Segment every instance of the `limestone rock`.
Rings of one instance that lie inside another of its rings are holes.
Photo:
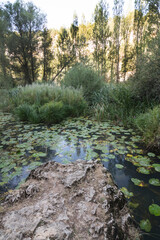
[[[139,231],[136,227],[127,207],[124,195],[117,187],[114,183],[109,172],[104,169],[103,165],[97,162],[79,160],[66,166],[55,162],[49,162],[37,168],[31,172],[25,184],[22,185],[19,190],[15,190],[6,197],[5,202],[1,205],[3,209],[0,214],[0,240],[47,240],[51,239],[58,240],[107,240],[129,240],[140,239]]]

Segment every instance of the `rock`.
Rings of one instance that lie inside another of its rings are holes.
[[[80,239],[91,240],[95,239],[100,240],[129,240],[140,239],[139,231],[135,225],[127,207],[124,195],[117,187],[114,183],[109,172],[104,169],[103,165],[97,162],[79,160],[66,166],[55,162],[49,162],[37,168],[31,172],[25,183],[19,189],[12,192],[8,195],[1,206],[4,210],[0,212],[0,240],[46,240],[50,239],[61,240],[76,240]]]

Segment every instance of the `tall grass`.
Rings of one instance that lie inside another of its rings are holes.
[[[19,87],[10,91],[10,101],[13,107],[14,113],[23,121],[27,121],[35,123],[41,122],[50,123],[57,123],[70,116],[73,117],[83,114],[87,106],[87,104],[83,97],[83,94],[81,90],[77,90],[73,88],[61,87],[56,85],[50,84],[33,84],[31,85],[27,85],[24,87]]]
[[[93,103],[93,105],[98,106],[102,106],[103,104],[105,118],[108,119],[116,121],[121,121],[124,123],[130,121],[132,121],[132,119],[137,113],[142,111],[142,109],[146,106],[143,106],[143,103],[137,103],[134,98],[132,90],[131,90],[130,86],[125,83],[115,84],[106,83],[104,88],[102,89],[98,92],[94,94]]]
[[[156,145],[160,150],[160,105],[153,108],[154,109],[149,109],[148,111],[137,116],[134,120],[135,125],[140,131],[143,134],[144,140],[148,145],[152,146]]]
[[[16,107],[24,103],[33,104],[39,105],[40,106],[51,101],[62,101],[63,103],[70,104],[77,103],[84,100],[83,98],[83,94],[81,90],[77,90],[71,87],[62,87],[52,84],[39,84],[35,83],[31,85],[26,85],[25,87],[21,87],[21,86],[11,90],[10,93],[10,99],[14,106]]]

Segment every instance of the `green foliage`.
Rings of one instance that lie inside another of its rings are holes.
[[[104,104],[105,112],[105,117],[108,119],[121,121],[125,122],[130,116],[132,118],[138,110],[135,108],[137,107],[135,102],[132,96],[134,96],[133,95],[132,91],[128,85],[124,83],[119,83],[121,84],[105,84],[105,86],[100,91],[95,93],[94,95],[93,102],[95,105],[100,104]]]
[[[135,96],[138,100],[139,101],[150,101],[160,103],[160,77],[159,79],[160,73],[160,64],[159,66],[160,58],[160,32],[149,44],[146,54],[143,54],[139,60],[136,73],[132,79],[132,86]]]
[[[67,87],[71,86],[79,90],[81,87],[84,94],[85,99],[91,104],[92,104],[93,96],[95,93],[96,92],[97,92],[104,86],[103,79],[99,76],[97,72],[96,72],[91,68],[82,64],[76,64],[75,66],[71,68],[72,69],[68,71],[65,76],[61,83],[62,86],[67,86]]]
[[[48,123],[49,124],[54,123],[58,123],[62,121],[65,117],[65,115],[64,106],[62,102],[50,102],[45,104],[40,108],[39,112],[40,112],[41,121],[44,122]]]
[[[147,220],[141,220],[140,223],[140,227],[141,229],[147,231],[145,232],[150,232],[152,227],[151,228],[151,224],[149,220],[150,219],[145,219]]]
[[[134,122],[136,127],[142,132],[144,139],[146,142],[147,143],[157,142],[158,144],[160,133],[160,106],[158,106],[151,109],[146,112],[141,114],[135,118]]]
[[[10,93],[10,100],[12,104],[15,114],[23,121],[28,121],[34,123],[42,122],[49,123],[57,123],[70,116],[73,117],[83,114],[87,106],[87,104],[84,99],[81,91],[71,88],[60,87],[55,85],[47,84],[31,84],[33,85],[28,85],[24,87],[20,87],[13,89]]]
[[[152,215],[156,216],[160,216],[160,206],[156,204],[153,204],[149,206],[149,211]]]
[[[33,123],[37,123],[39,122],[38,109],[35,105],[30,105],[26,103],[25,103],[21,105],[20,105],[15,109],[14,113],[18,116],[20,120],[24,121],[28,121]]]

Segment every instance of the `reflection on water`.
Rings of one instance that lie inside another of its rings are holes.
[[[78,159],[82,159],[86,160],[95,159],[101,160],[103,164],[111,173],[115,182],[119,188],[126,187],[129,192],[133,192],[134,196],[129,201],[140,204],[137,208],[132,210],[136,220],[138,223],[143,219],[149,219],[152,225],[151,233],[145,235],[143,239],[147,240],[160,239],[160,217],[155,217],[149,213],[148,208],[152,203],[160,204],[160,187],[154,186],[149,184],[149,179],[152,178],[160,179],[160,173],[155,171],[151,164],[155,161],[159,161],[157,157],[151,154],[153,156],[149,159],[147,155],[144,155],[139,143],[140,137],[131,129],[124,129],[123,127],[115,126],[108,122],[99,124],[90,120],[79,119],[66,121],[61,125],[52,126],[48,127],[40,125],[25,125],[22,123],[16,123],[9,114],[8,116],[1,119],[1,144],[0,151],[1,155],[0,166],[0,193],[16,188],[19,183],[29,175],[30,170],[43,163],[49,161],[56,161],[65,164]],[[148,187],[144,187],[136,186],[131,180],[131,178],[141,179]],[[137,167],[141,167],[151,172],[149,174],[143,174],[137,171]],[[119,169],[114,165],[119,164],[123,165],[123,169]],[[140,159],[140,165],[137,165],[137,159]],[[146,165],[146,161],[148,161],[149,165]],[[144,164],[144,158],[146,159]]]

